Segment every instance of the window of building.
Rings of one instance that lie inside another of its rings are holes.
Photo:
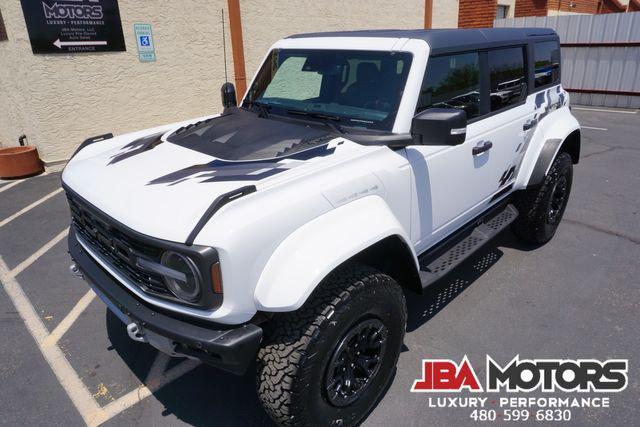
[[[491,111],[496,111],[517,103],[523,100],[526,96],[526,82],[524,50],[521,46],[516,48],[509,48],[492,50],[488,52],[488,59],[490,83],[490,99]]]
[[[496,19],[505,19],[508,17],[509,7],[508,5],[498,5],[496,11]]]
[[[535,87],[537,88],[554,84],[559,84],[560,80],[560,47],[558,42],[554,41],[550,41],[548,42],[541,42],[535,43]]]
[[[480,76],[479,53],[466,53],[462,54],[433,57],[429,59],[418,102],[416,114],[428,108],[456,108],[465,110],[469,119],[480,115]]]
[[[4,41],[9,39],[8,38],[5,25],[3,19],[1,11],[0,12],[0,41]]]

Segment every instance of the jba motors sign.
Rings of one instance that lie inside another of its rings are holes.
[[[411,388],[411,392],[459,392],[465,390],[472,392],[530,392],[534,391],[551,392],[557,391],[572,392],[617,392],[625,389],[628,381],[628,361],[623,359],[612,359],[603,361],[591,359],[521,359],[517,356],[504,366],[499,364],[487,355],[484,388],[471,363],[466,356],[459,363],[449,359],[426,359],[422,361],[422,378],[416,380]]]
[[[21,0],[22,7],[31,43],[33,53],[42,54],[119,51],[126,50],[117,0]]]

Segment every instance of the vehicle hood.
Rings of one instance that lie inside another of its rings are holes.
[[[149,132],[127,135],[90,145],[79,159],[72,159],[66,167],[62,178],[65,185],[109,216],[141,233],[170,241],[184,242],[204,213],[218,196],[248,185],[255,185],[258,190],[285,182],[314,168],[321,168],[364,147],[318,128],[261,118],[247,111],[235,109],[232,113],[184,125],[154,129]]]

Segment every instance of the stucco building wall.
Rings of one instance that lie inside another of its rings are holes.
[[[0,84],[2,96],[0,114],[0,139],[3,145],[15,145],[19,134],[25,133],[30,144],[37,146],[43,159],[51,161],[68,158],[78,144],[87,137],[108,132],[116,134],[218,111],[219,107],[218,87],[223,83],[223,72],[220,9],[227,4],[222,0],[183,0],[179,2],[150,2],[123,0],[119,2],[127,51],[95,54],[51,55],[36,55],[32,53],[20,2],[13,0],[0,0],[9,40],[0,43]],[[152,23],[158,62],[142,64],[138,59],[133,29],[133,23]]]
[[[87,137],[110,132],[117,134],[221,111],[219,88],[224,81],[220,11],[228,6],[226,0],[189,0],[154,2],[135,0],[118,0],[127,51],[101,54],[36,55],[32,53],[20,2],[16,0],[0,0],[0,5],[8,35],[8,41],[0,41],[0,145],[9,146],[16,145],[18,136],[26,133],[29,144],[37,146],[42,158],[48,162],[67,159],[79,143]],[[269,46],[278,39],[293,33],[316,31],[377,28],[422,28],[424,16],[424,0],[351,1],[323,0],[282,0],[271,2],[252,0],[241,0],[247,79],[251,79]],[[152,63],[141,63],[138,58],[133,28],[134,23],[152,24],[157,60]],[[229,80],[233,81],[230,38],[227,30]],[[435,15],[443,2],[451,0],[436,0]]]
[[[460,4],[460,0],[433,0],[433,5],[432,28],[458,28],[458,19]]]
[[[422,28],[424,23],[424,0],[349,1],[335,0],[282,0],[267,2],[260,0],[241,0],[241,8],[244,39],[247,83],[252,79],[270,46],[278,40],[292,34],[310,32],[386,28]]]

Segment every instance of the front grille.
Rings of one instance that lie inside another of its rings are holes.
[[[164,284],[161,277],[154,273],[144,271],[136,265],[136,258],[144,258],[159,263],[162,250],[143,243],[125,234],[109,222],[108,218],[98,216],[91,211],[82,200],[67,193],[67,197],[72,215],[72,223],[80,237],[113,268],[145,292],[173,299],[173,295]]]

